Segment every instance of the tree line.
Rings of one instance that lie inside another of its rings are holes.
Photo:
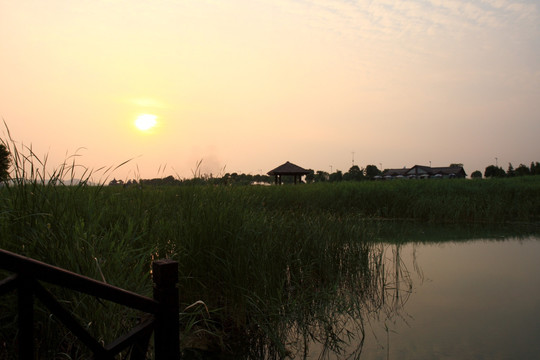
[[[236,173],[227,173],[220,177],[216,177],[211,174],[199,174],[191,178],[186,178],[182,179],[171,176],[168,176],[164,178],[142,179],[133,179],[125,181],[113,179],[108,185],[111,186],[122,186],[145,185],[157,186],[160,185],[200,185],[204,184],[209,185],[240,185],[263,184],[270,184],[273,178],[267,175],[240,174]]]
[[[144,179],[133,179],[125,181],[114,179],[107,184],[113,186],[150,185],[194,185],[199,184],[230,185],[270,184],[274,181],[272,176],[259,174],[255,175],[239,173],[227,173],[222,176],[203,175],[195,171],[192,179],[181,179],[170,176],[164,178]],[[372,180],[377,176],[381,176],[384,172],[375,165],[367,165],[364,169],[354,164],[346,173],[339,170],[329,173],[325,171],[308,169],[309,173],[305,177],[305,183],[325,182],[356,181]],[[540,175],[540,162],[531,162],[530,166],[520,164],[516,169],[510,162],[506,171],[502,168],[496,165],[490,165],[486,167],[484,173],[477,170],[471,174],[471,178],[490,178],[513,177],[536,175]],[[11,155],[5,144],[0,144],[0,181],[4,181],[10,179],[9,172],[11,164]],[[282,183],[293,183],[293,177],[283,176]],[[452,164],[449,166],[463,166],[461,163],[459,164]]]
[[[240,174],[235,172],[216,177],[212,175],[203,175],[199,174],[190,179],[180,179],[169,176],[165,178],[145,179],[123,181],[114,179],[108,184],[112,186],[119,185],[127,186],[132,185],[195,185],[199,184],[222,185],[240,185],[263,184],[271,184],[274,180],[273,176],[263,175]],[[374,180],[377,176],[381,176],[385,172],[381,170],[375,165],[367,165],[364,169],[354,164],[346,173],[339,170],[330,173],[325,171],[308,169],[309,173],[305,177],[305,183],[333,182],[350,181],[363,181]],[[515,169],[510,162],[507,171],[495,165],[489,165],[485,170],[483,175],[478,169],[471,174],[472,179],[482,178],[513,177],[535,175],[540,175],[540,162],[532,162],[530,167],[521,164]],[[292,176],[282,176],[282,183],[293,183],[294,179]],[[450,164],[450,166],[464,166],[461,164]]]
[[[274,182],[274,177],[260,174],[255,175],[239,173],[227,173],[221,176],[216,177],[211,174],[199,174],[195,173],[193,178],[189,179],[181,179],[170,176],[162,178],[131,180],[125,181],[113,179],[109,184],[111,186],[152,185],[194,185],[199,184],[222,185],[240,185],[263,184],[270,184]],[[383,172],[374,165],[369,165],[364,168],[354,165],[345,173],[339,170],[332,173],[324,172],[326,171],[308,169],[309,173],[305,177],[305,183],[326,182],[353,181],[373,180],[375,176],[380,176]],[[282,176],[282,183],[293,183],[295,179],[291,176]]]
[[[523,164],[521,164],[516,168],[513,167],[512,163],[509,163],[508,167],[506,172],[503,168],[496,165],[490,165],[485,168],[484,175],[485,178],[517,177],[522,176],[536,175],[540,175],[540,162],[531,162],[530,168]],[[482,178],[482,173],[478,170],[471,173],[471,178]]]

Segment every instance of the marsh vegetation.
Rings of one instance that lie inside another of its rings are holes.
[[[145,295],[151,295],[150,262],[159,258],[171,258],[179,261],[182,334],[182,347],[187,355],[193,348],[221,356],[244,354],[246,358],[304,357],[307,344],[321,343],[325,352],[338,354],[353,337],[361,340],[356,351],[360,352],[367,314],[380,311],[388,313],[397,307],[396,289],[405,294],[410,290],[407,274],[399,268],[399,256],[390,256],[387,245],[410,241],[406,234],[415,233],[415,241],[443,222],[451,239],[470,238],[486,231],[505,232],[498,224],[538,222],[540,214],[540,179],[535,176],[516,179],[367,182],[271,187],[242,186],[135,186],[127,187],[89,186],[84,180],[73,186],[63,185],[73,169],[69,164],[45,178],[45,171],[19,163],[20,173],[16,181],[0,188],[0,247]],[[52,289],[63,302],[97,338],[106,342],[136,322],[137,314],[83,295]],[[40,356],[44,358],[86,358],[87,353],[57,321],[38,305],[36,335]],[[5,295],[0,302],[0,357],[10,357],[14,347],[16,312],[13,298]],[[527,227],[519,231],[538,231]]]

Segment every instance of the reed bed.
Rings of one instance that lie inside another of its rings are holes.
[[[409,219],[425,222],[446,223],[474,223],[482,222],[493,223],[540,220],[540,177],[531,176],[518,178],[475,180],[460,179],[422,180],[400,180],[330,183],[317,183],[299,187],[274,187],[257,189],[269,207],[304,211],[328,211],[341,214],[353,214],[362,218]]]
[[[364,315],[378,309],[394,307],[386,293],[398,280],[384,267],[386,256],[381,243],[396,238],[393,222],[380,219],[413,219],[421,224],[442,222],[465,223],[536,222],[540,214],[540,180],[536,177],[479,181],[455,180],[367,182],[270,187],[246,186],[135,186],[123,187],[91,186],[85,180],[71,186],[76,164],[65,165],[47,177],[45,169],[39,170],[33,165],[46,166],[34,157],[15,152],[15,165],[21,170],[15,181],[0,188],[0,247],[145,295],[151,295],[150,262],[161,257],[179,261],[183,351],[194,348],[225,354],[243,354],[247,358],[280,358],[302,355],[303,345],[316,341],[338,354],[342,343],[352,335],[348,330],[352,323],[362,335]],[[109,304],[58,289],[52,290],[97,338],[106,343],[135,323],[138,315]],[[42,308],[37,306],[37,338],[41,358],[88,358],[87,352]],[[15,346],[15,308],[13,296],[0,299],[0,355],[9,358]],[[91,173],[83,170],[87,180]]]
[[[359,308],[337,300],[336,293],[354,292],[357,296],[348,297],[365,300],[360,294],[372,284],[369,278],[371,244],[363,240],[363,227],[342,216],[319,215],[304,215],[287,211],[268,211],[261,202],[255,208],[248,188],[237,190],[210,187],[145,189],[139,188],[115,189],[83,186],[63,187],[41,184],[26,184],[19,186],[4,188],[0,221],[2,248],[12,251],[146,295],[150,294],[149,266],[152,259],[168,257],[180,262],[180,283],[185,346],[228,353],[256,351],[258,355],[282,357],[296,348],[286,343],[291,339],[291,328],[301,332],[302,337],[325,338],[330,348],[339,349],[338,338],[332,339],[327,330],[332,328],[336,314],[357,312]],[[78,315],[89,331],[104,342],[109,341],[133,324],[137,316],[109,304],[105,305],[83,296],[55,289],[56,294],[68,308]],[[87,355],[44,309],[38,308],[38,337],[41,342],[40,356],[53,358],[62,354],[67,358],[83,358]],[[15,316],[13,298],[2,302],[3,321],[2,340],[6,352],[13,348]],[[331,323],[330,327],[321,327],[321,323]],[[245,338],[255,343],[246,344]]]

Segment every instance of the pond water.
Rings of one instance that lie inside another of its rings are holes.
[[[365,316],[363,346],[356,342],[351,343],[342,355],[326,354],[322,358],[337,359],[347,358],[372,359],[531,359],[540,357],[540,237],[531,236],[524,238],[488,239],[430,244],[382,245],[385,256],[395,267],[398,263],[399,273],[394,287],[389,286],[387,292],[390,311],[375,312]],[[319,359],[323,353],[321,347],[311,344],[308,359]]]

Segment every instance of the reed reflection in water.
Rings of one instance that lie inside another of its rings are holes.
[[[527,239],[489,240],[477,240],[469,242],[451,242],[436,244],[408,244],[401,247],[395,245],[390,246],[399,259],[394,261],[403,283],[411,286],[410,291],[395,291],[390,303],[380,309],[389,310],[370,313],[365,318],[365,338],[362,342],[362,353],[358,356],[357,345],[353,344],[343,353],[352,358],[371,359],[529,359],[536,358],[540,352],[540,344],[537,340],[540,330],[540,281],[537,276],[540,272],[540,237],[531,237]],[[320,350],[314,348],[307,358],[319,358]],[[331,356],[325,358],[336,359],[343,357]]]
[[[335,325],[333,329],[324,333],[327,338],[333,339],[333,346],[329,346],[330,342],[309,336],[309,341],[301,343],[305,352],[301,358],[308,359],[358,359],[363,358],[363,350],[366,339],[374,338],[381,349],[387,349],[388,337],[391,330],[387,325],[406,320],[407,315],[404,311],[413,291],[413,279],[410,271],[416,271],[416,276],[422,278],[422,273],[414,260],[412,269],[402,260],[402,245],[394,245],[382,243],[374,244],[370,248],[369,273],[362,274],[363,287],[352,283],[351,292],[341,290],[337,296],[342,298],[339,300],[348,305],[346,307],[330,307],[329,311],[334,311],[329,317]],[[377,333],[373,330],[381,324],[385,326],[386,333]],[[311,328],[301,330],[309,333]],[[343,308],[350,309],[343,312]]]

